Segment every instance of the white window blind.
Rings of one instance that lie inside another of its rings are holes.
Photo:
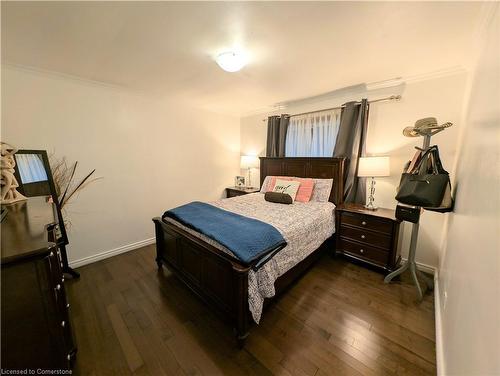
[[[340,123],[341,110],[330,110],[291,117],[286,136],[285,157],[332,157]]]

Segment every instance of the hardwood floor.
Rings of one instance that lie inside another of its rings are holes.
[[[253,327],[244,349],[238,351],[232,329],[227,326],[172,275],[165,268],[159,273],[154,259],[155,253],[154,246],[149,246],[79,268],[81,279],[66,283],[78,349],[75,374],[86,375],[214,375],[218,374],[295,375],[424,375],[436,373],[433,295],[427,295],[421,304],[414,303],[415,289],[407,282],[385,285],[381,274],[327,255],[318,261],[309,272],[267,309],[260,324]]]

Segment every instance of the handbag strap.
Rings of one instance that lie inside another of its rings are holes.
[[[434,148],[431,153],[432,153],[433,157],[433,161],[435,165],[435,170],[436,170],[438,174],[448,174],[448,173],[443,167],[440,157],[438,147],[439,146],[435,145],[432,147]]]
[[[423,152],[420,159],[414,168],[410,173],[413,174],[419,175],[423,173],[424,173],[421,169],[424,162],[427,163],[429,156],[433,151],[433,150],[437,149],[437,145],[433,145]]]
[[[438,146],[434,145],[426,149],[422,154],[417,164],[413,167],[412,171],[407,171],[410,173],[415,175],[419,175],[426,174],[428,171],[420,171],[424,163],[428,163],[429,157],[431,162],[431,168],[434,174],[448,174],[448,172],[444,169],[440,158]]]

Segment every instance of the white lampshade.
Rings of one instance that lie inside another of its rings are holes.
[[[253,168],[258,168],[259,166],[259,161],[257,157],[256,156],[252,156],[245,155],[241,156],[241,161],[240,166],[242,169]]]
[[[359,160],[358,173],[358,177],[382,177],[390,175],[390,170],[389,157],[361,157]]]

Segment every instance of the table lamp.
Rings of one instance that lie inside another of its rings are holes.
[[[375,190],[375,177],[385,177],[390,175],[389,157],[359,157],[358,173],[357,177],[371,177],[370,192],[368,202],[365,206],[366,209],[372,210],[376,210],[378,208],[373,205]]]
[[[248,169],[248,181],[247,186],[251,188],[251,169],[254,168],[258,168],[259,166],[259,161],[257,157],[255,156],[254,156],[245,155],[241,156],[241,161],[240,165],[241,169]]]

